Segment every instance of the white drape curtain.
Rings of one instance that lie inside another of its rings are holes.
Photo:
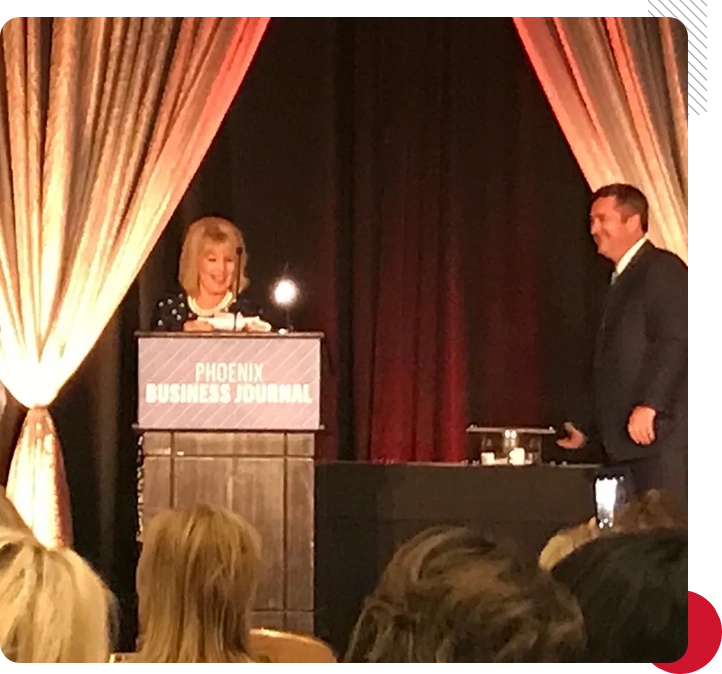
[[[22,516],[45,544],[70,543],[72,532],[62,456],[47,407],[87,355],[118,306],[162,232],[208,148],[244,76],[267,25],[268,18],[33,18],[11,20],[2,29],[0,68],[0,378],[17,400],[30,409],[13,457],[7,491]]]
[[[515,25],[560,126],[592,190],[609,183],[626,182],[639,186],[650,202],[650,238],[658,245],[674,252],[687,262],[688,141],[687,136],[687,45],[685,27],[674,19],[646,18],[514,18]]]

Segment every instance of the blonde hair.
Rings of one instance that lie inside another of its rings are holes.
[[[663,491],[655,489],[650,489],[622,505],[615,514],[613,532],[633,532],[663,529],[685,529],[687,525],[687,519],[678,504]]]
[[[687,529],[687,520],[677,503],[664,492],[656,489],[650,489],[618,507],[614,514],[614,525],[602,532],[597,528],[596,519],[560,531],[547,542],[539,557],[539,567],[549,571],[578,548],[601,536],[605,536],[662,529]]]
[[[576,661],[584,650],[584,631],[581,611],[570,593],[535,565],[518,563],[490,540],[461,528],[433,528],[408,541],[396,553],[384,572],[378,586],[366,600],[351,637],[345,662],[395,662],[418,663],[443,662],[559,662]]]
[[[26,532],[4,528],[0,530],[0,649],[9,660],[21,663],[107,663],[111,649],[111,612],[114,608],[114,602],[108,589],[86,562],[70,549],[47,549],[32,536]]]
[[[191,509],[168,510],[157,515],[146,529],[136,578],[140,635],[140,646],[136,661],[159,663],[210,663],[250,661],[248,641],[250,626],[250,610],[257,584],[260,567],[260,541],[256,530],[239,516],[225,509],[206,505],[199,505]]]
[[[179,262],[179,282],[188,295],[196,296],[199,290],[198,273],[199,262],[203,253],[203,247],[206,242],[219,243],[230,243],[234,251],[241,248],[240,261],[241,273],[239,282],[237,269],[232,284],[233,294],[240,294],[248,285],[248,279],[246,275],[248,256],[244,239],[240,230],[232,223],[226,219],[214,216],[206,216],[192,223],[185,234]]]
[[[14,505],[7,496],[4,487],[0,486],[0,527],[3,527],[23,531],[27,533],[32,533],[30,529],[16,509]]]
[[[596,519],[592,518],[591,520],[575,526],[560,531],[549,539],[539,557],[539,566],[544,570],[549,571],[561,561],[577,549],[583,545],[594,539],[598,536],[598,530],[596,524]]]

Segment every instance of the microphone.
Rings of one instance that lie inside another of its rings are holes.
[[[237,300],[241,290],[242,268],[242,261],[243,247],[239,245],[236,249],[237,260],[236,261],[236,285],[235,292],[236,296],[233,301],[236,302],[236,310],[234,316],[234,331],[238,331],[238,316],[241,314],[240,309],[240,304]]]

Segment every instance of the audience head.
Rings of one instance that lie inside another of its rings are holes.
[[[256,530],[236,514],[221,508],[200,505],[190,509],[167,510],[156,516],[144,532],[142,552],[139,561],[136,578],[139,607],[140,645],[138,660],[144,662],[189,663],[211,663],[247,661],[250,611],[256,588],[260,567],[260,542]]]
[[[111,611],[113,607],[112,597],[103,583],[89,565],[70,549],[47,549],[25,530],[0,528],[0,648],[5,656],[12,661],[23,663],[107,663],[111,649]]]
[[[584,545],[554,567],[551,574],[573,592],[584,615],[588,645],[588,659],[592,662],[669,662],[678,660],[686,652],[688,619],[687,606],[688,569],[687,556],[687,533],[682,530],[658,530],[647,532],[621,534],[601,537]]]
[[[686,529],[687,525],[686,517],[676,503],[661,490],[652,489],[634,497],[616,509],[614,516],[614,524],[611,528],[599,531],[595,517],[587,522],[560,531],[548,541],[539,558],[540,567],[549,571],[558,563],[578,548],[601,535],[611,535],[659,529]]]
[[[31,533],[30,529],[18,512],[13,504],[7,496],[4,487],[0,487],[0,527],[21,530],[27,533]]]
[[[615,514],[613,531],[626,532],[642,531],[658,529],[686,529],[687,521],[683,512],[674,501],[665,492],[655,489],[651,489],[638,496],[636,496],[619,508]]]
[[[563,662],[577,660],[584,641],[582,615],[571,595],[533,564],[523,565],[508,556],[494,543],[463,528],[434,528],[411,539],[396,552],[373,593],[368,597],[352,634],[345,660],[349,662]]]
[[[560,561],[581,546],[596,538],[599,534],[595,517],[587,522],[560,531],[549,540],[542,551],[539,558],[539,566],[543,569],[548,571],[552,568]]]
[[[231,289],[236,293],[242,292],[248,285],[246,270],[248,257],[243,236],[238,228],[229,221],[219,217],[209,216],[200,219],[191,224],[185,235],[179,263],[179,282],[188,295],[196,298],[202,290],[212,295],[222,295]],[[239,255],[240,250],[241,279],[239,288],[236,267]]]

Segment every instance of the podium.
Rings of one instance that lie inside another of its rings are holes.
[[[313,634],[314,630],[314,478],[315,433],[321,429],[320,400],[322,333],[152,333],[138,332],[138,429],[141,434],[142,460],[139,479],[139,521],[141,541],[143,527],[160,510],[204,503],[223,506],[239,514],[256,527],[262,538],[264,567],[253,612],[253,625]]]

